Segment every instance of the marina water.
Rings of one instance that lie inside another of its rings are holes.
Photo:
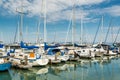
[[[91,59],[93,60],[82,59],[76,62],[70,61],[65,62],[67,63],[56,64],[48,65],[44,67],[34,67],[28,70],[17,69],[13,68],[9,69],[8,71],[0,72],[0,80],[120,80],[119,73],[120,75],[120,60],[119,56],[115,57],[111,57],[113,56],[109,57],[104,57],[101,59],[102,58]]]

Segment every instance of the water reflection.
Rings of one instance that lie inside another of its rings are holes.
[[[60,64],[54,65],[49,65],[45,67],[33,67],[32,69],[28,70],[11,69],[7,72],[0,72],[0,80],[9,80],[7,79],[12,80],[89,80],[87,79],[92,80],[120,80],[119,73],[120,75],[120,58],[118,57],[104,57],[102,58],[96,58],[92,60],[83,60],[83,59],[78,62],[68,62]]]
[[[8,72],[9,71],[4,71],[6,72],[0,72],[0,80],[11,80],[11,78]]]

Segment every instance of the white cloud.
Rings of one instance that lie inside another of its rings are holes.
[[[2,4],[2,0],[0,0],[0,6]]]
[[[66,20],[70,20],[69,19],[71,13],[71,9],[69,11],[69,8],[73,8],[72,7],[74,2],[76,4],[74,5],[80,6],[85,5],[89,5],[98,4],[103,2],[107,0],[75,0],[77,1],[73,0],[46,0],[47,4],[46,2],[47,6],[46,5],[47,9],[47,13],[50,21],[51,20],[56,21],[64,19]],[[29,11],[29,14],[27,15],[32,16],[41,15],[39,14],[43,12],[42,1],[43,0],[36,0],[32,1],[28,0],[22,0],[23,2],[23,6],[24,6],[23,10],[26,12],[27,11]],[[16,9],[19,10],[20,10],[21,4],[21,0],[9,0],[5,1],[5,0],[2,3],[2,1],[0,2],[3,8],[7,9],[7,12],[14,15],[15,14],[17,14]],[[80,17],[80,13],[83,12],[81,13],[85,16],[84,17],[88,15],[88,12],[86,12],[83,10],[78,10],[77,12],[76,10],[76,15],[77,17],[75,18],[79,19]]]
[[[82,5],[89,5],[92,4],[90,5],[97,4],[104,2],[106,0],[79,0],[79,4]]]
[[[94,14],[95,15],[104,15],[105,14],[110,15],[115,17],[120,16],[120,6],[118,5],[113,5],[113,6],[105,8],[102,8],[89,10],[87,11],[92,14],[93,12]]]
[[[48,21],[52,21],[65,20],[70,20],[70,17],[72,17],[72,10],[64,10],[66,11],[58,12],[57,12],[53,14],[52,13],[48,15],[49,17],[48,16]],[[84,19],[85,17],[86,19],[86,16],[90,13],[85,12],[82,10],[76,10],[75,13],[75,19],[77,20],[81,18],[82,15]]]
[[[109,7],[104,9],[104,13],[105,12],[113,16],[120,16],[120,6],[116,5],[116,6]]]

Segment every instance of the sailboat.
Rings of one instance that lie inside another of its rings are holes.
[[[95,54],[92,48],[87,46],[86,44],[83,44],[83,38],[82,40],[83,36],[83,20],[81,16],[81,36],[80,40],[81,38],[80,42],[81,41],[78,49],[75,50],[76,54],[78,54],[80,58],[91,58],[95,57]]]
[[[10,58],[12,59],[10,60],[14,62],[15,61],[19,64],[21,64],[22,61],[25,61],[25,57],[27,57],[27,62],[29,65],[36,66],[43,66],[47,65],[49,61],[47,60],[49,59],[45,58],[46,57],[39,52],[39,47],[37,46],[32,45],[30,46],[25,45],[25,43],[21,41],[20,45],[21,51],[19,52],[14,52],[14,57]]]
[[[69,57],[69,55],[65,54],[64,51],[63,51],[60,49],[56,47],[57,48],[48,48],[47,52],[47,56],[50,61],[51,61],[52,64],[52,62],[55,63],[53,62],[60,63],[61,61],[64,62],[68,61]]]
[[[111,19],[109,24],[107,33],[105,39],[104,43],[107,45],[105,47],[106,53],[104,53],[104,55],[109,56],[113,56],[117,55],[117,52],[116,52],[112,50],[111,49],[111,45],[106,44],[106,43],[110,29],[113,29],[111,28],[112,20],[113,19]]]
[[[21,13],[20,11],[21,17],[21,21],[20,32],[19,30],[20,34],[20,40],[21,38],[20,42],[21,40],[20,45],[20,51],[16,52],[15,50],[14,53],[15,54],[11,59],[11,61],[15,62],[19,65],[20,64],[25,63],[29,65],[36,66],[43,66],[47,65],[49,61],[47,60],[49,59],[45,58],[45,56],[41,54],[40,50],[39,52],[39,47],[37,46],[25,44],[23,41],[23,35],[22,31],[23,23],[23,13],[24,15],[22,8],[21,9]]]
[[[3,44],[0,44],[0,71],[4,71],[7,70],[11,68],[11,63],[10,63],[7,55],[5,51],[4,46]]]

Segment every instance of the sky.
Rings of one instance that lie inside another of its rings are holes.
[[[74,42],[78,42],[82,41],[80,40],[82,37],[83,42],[94,42],[92,41],[100,42],[100,41],[104,42],[105,40],[106,39],[106,42],[114,42],[118,32],[120,25],[120,0],[46,0],[46,31],[47,42],[71,42],[72,40],[72,24],[74,24],[74,32],[75,30],[74,37]],[[43,30],[44,21],[43,17],[45,8],[44,2],[45,0],[0,0],[0,40],[1,40],[6,43],[11,43],[15,41],[20,41],[20,40],[18,36],[19,35],[18,26],[20,26],[20,13],[22,8],[24,13],[23,18],[23,27],[22,25],[23,40],[26,42],[36,42],[37,40],[38,34],[37,36],[38,26],[39,28],[39,36],[40,40],[43,40],[44,31]],[[82,36],[81,38],[81,24],[83,25]],[[118,35],[118,37],[116,41],[119,42],[120,40],[120,35]],[[108,37],[106,38],[106,36],[108,32]],[[97,36],[96,33],[97,31],[98,31]],[[74,15],[73,12],[73,8],[74,10]],[[74,23],[71,22],[74,21]],[[95,36],[95,34],[96,35],[96,39]],[[82,19],[82,24],[81,22]],[[110,30],[109,28],[110,25]]]

